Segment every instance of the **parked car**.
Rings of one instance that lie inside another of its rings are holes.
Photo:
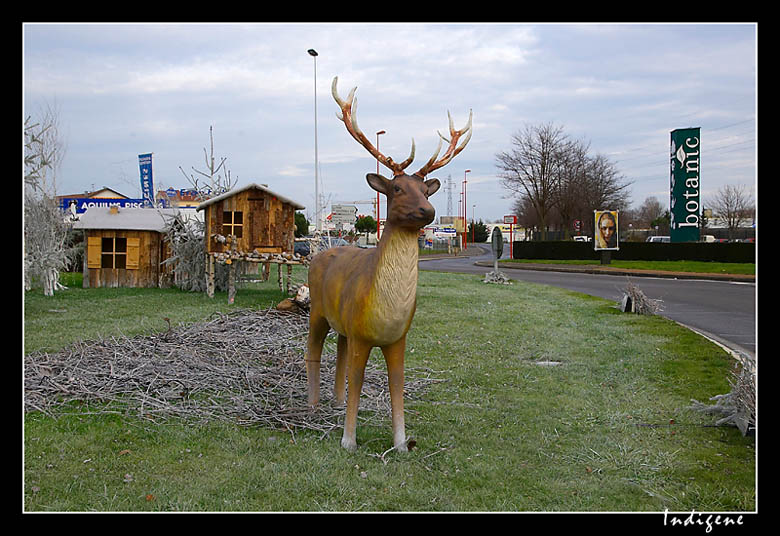
[[[344,246],[350,245],[347,241],[341,238],[335,237],[321,236],[318,241],[312,237],[308,237],[304,240],[296,240],[294,244],[294,251],[302,256],[307,256],[312,253],[311,248],[313,243],[316,244],[315,251],[314,253],[333,247]]]
[[[651,236],[647,238],[646,242],[657,243],[669,243],[670,241],[670,237],[668,236]]]
[[[310,246],[308,241],[295,241],[294,246],[294,252],[304,257],[309,255],[310,251]]]
[[[320,243],[321,249],[327,249],[331,247],[335,247],[346,246],[351,245],[347,241],[341,238],[335,237],[329,237],[325,236],[320,239]]]

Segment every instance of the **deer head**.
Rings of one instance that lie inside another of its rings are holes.
[[[351,247],[332,248],[316,255],[309,266],[310,312],[306,362],[309,404],[314,407],[319,400],[320,364],[323,342],[330,328],[339,333],[334,394],[338,402],[344,402],[346,379],[349,375],[349,393],[342,446],[351,449],[356,447],[356,420],[365,366],[371,348],[380,346],[387,364],[391,401],[394,445],[397,450],[407,450],[404,428],[403,395],[403,367],[406,336],[416,308],[418,248],[417,244],[418,230],[434,220],[435,210],[427,199],[441,187],[438,179],[425,179],[427,174],[449,163],[467,144],[471,135],[471,113],[467,126],[460,130],[455,130],[450,116],[450,141],[440,135],[439,146],[434,154],[420,170],[409,176],[403,170],[413,162],[415,149],[414,139],[410,156],[400,164],[380,153],[359,129],[354,111],[354,88],[345,102],[338,97],[336,77],[332,84],[333,96],[342,111],[340,117],[350,134],[380,162],[394,172],[391,179],[370,172],[366,178],[371,188],[387,195],[388,213],[385,231],[376,249],[363,249]],[[447,141],[448,147],[440,158],[441,140]]]
[[[405,174],[397,175],[392,179],[388,179],[381,175],[375,174],[369,174],[365,177],[370,187],[376,191],[386,195],[388,209],[387,224],[404,229],[417,230],[432,222],[435,216],[435,209],[428,200],[429,196],[434,194],[440,187],[439,179],[432,179],[424,180],[415,175],[411,176]]]

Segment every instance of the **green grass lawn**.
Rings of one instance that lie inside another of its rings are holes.
[[[735,427],[713,427],[714,418],[687,408],[692,398],[701,401],[729,391],[727,376],[734,362],[721,348],[664,318],[621,314],[611,302],[551,287],[516,282],[509,286],[485,285],[478,276],[421,272],[416,316],[408,337],[407,367],[428,369],[444,382],[433,384],[420,400],[407,401],[407,435],[418,443],[410,453],[379,456],[392,446],[391,426],[358,426],[358,450],[351,454],[340,447],[340,431],[328,435],[236,426],[228,423],[156,425],[121,415],[78,414],[53,418],[34,413],[24,416],[24,508],[28,511],[660,511],[753,511],[756,507],[755,439],[743,437]],[[162,331],[168,324],[206,319],[213,311],[272,306],[281,296],[272,285],[239,290],[234,307],[228,307],[223,294],[213,298],[172,290],[68,289],[49,299],[33,291],[25,294],[25,343],[27,350],[59,347],[79,338]],[[382,362],[377,350],[370,359]]]
[[[609,266],[616,268],[681,272],[755,275],[755,263],[732,263],[701,261],[650,261],[618,260],[612,259]],[[499,262],[508,264],[517,263],[557,264],[578,265],[600,265],[600,260],[554,260],[532,259],[506,259]]]

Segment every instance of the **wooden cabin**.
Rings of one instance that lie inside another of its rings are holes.
[[[134,287],[149,288],[170,286],[172,269],[160,263],[168,257],[167,247],[163,237],[168,218],[176,213],[176,209],[133,208],[125,209],[114,206],[109,208],[101,207],[91,207],[73,225],[74,229],[85,229],[85,251],[83,288],[112,287]]]
[[[197,208],[198,212],[203,209],[206,233],[206,250],[209,255],[232,251],[245,255],[252,253],[268,253],[277,254],[294,252],[295,211],[305,207],[258,184],[250,184],[244,187],[230,191],[201,203]],[[231,244],[214,238],[219,236],[226,237],[231,235],[235,236],[236,244]]]

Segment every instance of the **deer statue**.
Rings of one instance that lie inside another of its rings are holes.
[[[394,448],[402,453],[408,450],[405,434],[403,393],[405,342],[416,307],[416,294],[418,275],[418,235],[421,228],[433,221],[436,211],[427,199],[441,187],[438,179],[425,179],[427,174],[447,164],[464,149],[471,136],[471,112],[467,125],[461,130],[455,130],[449,116],[450,140],[440,137],[438,148],[428,162],[413,175],[406,175],[403,170],[413,162],[415,147],[413,138],[410,157],[399,164],[381,154],[359,129],[354,111],[356,87],[352,89],[345,102],[338,96],[336,76],[332,83],[332,95],[342,111],[340,117],[349,133],[381,163],[393,172],[392,180],[370,172],[366,177],[369,187],[387,196],[387,217],[384,232],[375,250],[346,246],[332,248],[319,253],[310,263],[308,278],[310,293],[310,318],[306,362],[309,406],[314,407],[320,402],[320,366],[323,343],[331,327],[338,335],[334,395],[337,403],[344,404],[347,378],[349,387],[343,436],[340,445],[349,450],[356,450],[356,423],[365,368],[371,349],[379,346],[386,361],[390,390]],[[441,139],[450,145],[440,159]]]

